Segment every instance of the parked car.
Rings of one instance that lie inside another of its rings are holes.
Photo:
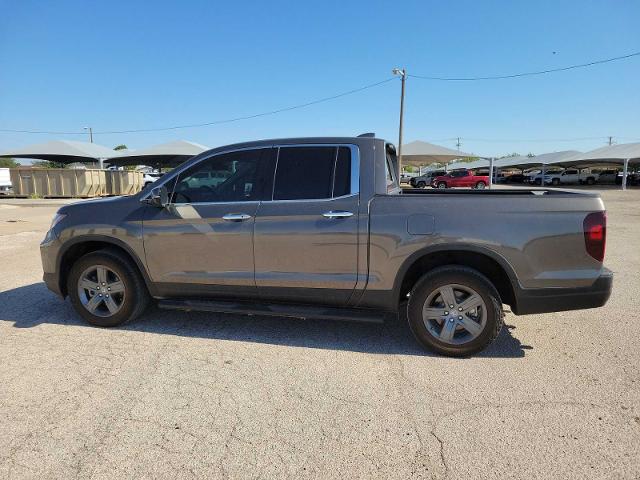
[[[597,179],[597,184],[616,184],[616,179],[618,175],[618,171],[615,169],[606,169],[608,170],[603,170],[599,172]]]
[[[525,183],[526,177],[527,179],[526,175],[521,173],[522,174],[513,174],[505,175],[504,179],[504,183],[510,184],[514,184],[515,183],[520,184]]]
[[[372,137],[267,140],[238,144],[206,151],[167,174],[154,186],[135,195],[68,204],[59,209],[41,245],[45,284],[61,297],[69,296],[76,311],[90,324],[111,328],[140,316],[153,299],[163,309],[227,312],[282,316],[379,321],[402,312],[416,338],[424,346],[445,355],[466,356],[481,350],[497,337],[503,324],[503,303],[518,315],[604,306],[611,291],[612,275],[603,265],[606,231],[604,204],[596,192],[552,191],[540,196],[525,190],[468,191],[400,190],[397,179],[398,163],[393,145]],[[224,172],[225,180],[212,187],[202,172]]]
[[[553,170],[549,171],[545,171],[544,178],[544,184],[559,185],[560,183],[560,175],[562,172],[562,170]],[[542,185],[542,180],[543,176],[542,171],[537,171],[529,175],[529,184]]]
[[[153,183],[157,180],[162,177],[163,174],[159,172],[145,172],[143,178],[143,183],[145,188],[149,185]]]
[[[456,170],[444,176],[439,176],[432,179],[431,186],[434,188],[443,189],[457,187],[467,187],[480,189],[484,189],[489,183],[489,176],[483,175],[477,175],[471,170]]]
[[[552,177],[552,184],[556,185],[559,184],[583,184],[592,185],[596,183],[597,175],[586,169],[581,170],[573,168],[567,168],[558,175]],[[555,181],[557,177],[558,181]]]
[[[408,172],[401,172],[400,179],[400,183],[410,184],[411,179],[412,179],[418,175],[416,173]]]
[[[640,174],[639,172],[635,172],[633,173],[629,172],[627,176],[627,185],[640,185]],[[622,171],[618,172],[618,173],[616,177],[615,183],[621,186],[623,178],[623,173]]]
[[[410,185],[415,188],[424,188],[431,185],[433,178],[439,176],[443,176],[448,173],[444,170],[433,170],[435,171],[430,171],[423,174],[415,177],[410,180]]]
[[[0,195],[9,195],[13,194],[12,185],[10,175],[10,168],[0,168]]]

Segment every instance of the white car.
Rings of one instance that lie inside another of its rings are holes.
[[[565,185],[574,184],[583,184],[592,185],[596,183],[597,175],[587,170],[580,171],[580,170],[573,168],[569,168],[562,171],[560,171],[545,173],[544,179],[544,183],[556,186],[561,184]],[[538,182],[540,182],[537,175]]]
[[[544,175],[544,184],[549,184],[558,185],[560,182],[559,178],[562,172],[563,171],[546,171]],[[530,184],[542,185],[542,179],[543,175],[541,171],[536,171],[538,172],[533,173],[528,176]]]
[[[602,170],[599,174],[597,179],[597,183],[602,184],[616,184],[616,179],[618,175],[618,171],[614,169],[608,169],[606,170]]]
[[[157,180],[163,175],[162,173],[154,172],[146,172],[145,174],[144,172],[143,183],[145,188],[152,183],[153,183]]]
[[[9,195],[13,193],[12,188],[12,184],[10,178],[10,168],[0,168],[0,195]]]

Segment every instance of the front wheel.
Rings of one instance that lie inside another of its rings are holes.
[[[417,183],[417,187],[420,188],[425,188],[426,186],[426,182],[424,181],[420,181]]]
[[[150,298],[143,279],[136,268],[126,256],[115,250],[105,249],[87,254],[74,263],[70,271],[67,282],[67,290],[74,308],[86,321],[94,325],[104,327],[114,327],[134,319],[144,312]]]
[[[486,183],[482,181],[478,181],[476,185],[476,189],[485,189],[486,185]]]
[[[415,337],[424,347],[444,355],[457,357],[468,356],[484,349],[498,336],[503,324],[503,312],[499,294],[487,278],[475,270],[465,267],[452,265],[434,269],[423,276],[416,284],[410,293],[407,312],[409,325]]]

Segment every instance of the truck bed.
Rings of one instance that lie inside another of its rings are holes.
[[[473,189],[441,189],[429,188],[425,189],[413,188],[402,188],[402,195],[434,195],[438,194],[453,195],[517,195],[554,196],[581,195],[593,197],[597,197],[600,195],[595,192],[590,192],[567,189],[552,189],[538,188],[528,189],[524,188],[498,189],[485,189],[481,190]]]

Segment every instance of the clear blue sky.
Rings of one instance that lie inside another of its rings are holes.
[[[162,127],[203,122],[256,113],[302,103],[388,78],[394,66],[406,67],[409,73],[424,75],[489,75],[554,68],[640,51],[640,2],[635,0],[605,1],[420,1],[410,2],[334,1],[303,2],[119,1],[0,1],[0,128],[77,131],[90,124],[96,131]],[[640,140],[640,57],[593,67],[522,79],[476,82],[437,82],[410,78],[407,83],[405,141],[421,139],[453,147],[452,137],[462,136],[463,150],[486,155],[594,148],[602,145],[605,138],[570,141],[523,142],[519,139],[562,139],[614,136],[618,142]],[[94,141],[111,147],[123,143],[134,149],[180,138],[215,146],[245,140],[286,136],[347,135],[371,131],[396,143],[400,83],[395,81],[351,96],[290,112],[230,124],[165,132],[94,136]],[[62,136],[0,133],[0,151]],[[70,139],[83,139],[87,136],[65,136]]]

